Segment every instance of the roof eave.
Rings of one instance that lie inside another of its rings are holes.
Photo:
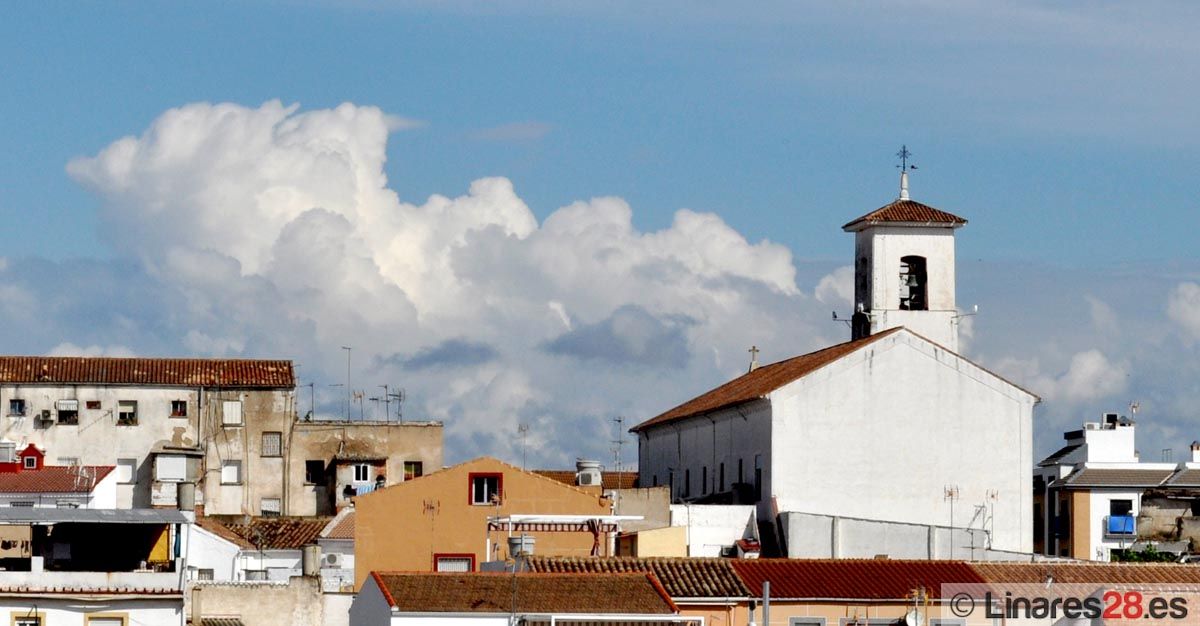
[[[860,219],[844,224],[842,228],[845,232],[857,232],[865,229],[869,227],[880,226],[892,226],[910,228],[938,228],[957,229],[967,224],[966,220],[952,222],[936,221],[900,221]]]

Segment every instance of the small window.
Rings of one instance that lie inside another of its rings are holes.
[[[243,424],[242,405],[242,401],[224,401],[222,405],[222,424],[228,426],[239,426]]]
[[[691,492],[690,469],[685,469],[683,491],[682,496],[686,498],[691,496]]]
[[[22,614],[12,616],[12,622],[13,626],[42,626],[44,617],[44,614],[40,613],[32,614],[32,611],[28,612],[22,612]]]
[[[210,568],[201,568],[196,570],[196,580],[203,581],[210,581],[214,580],[214,569]]]
[[[470,474],[470,503],[473,505],[490,505],[502,497],[502,474]]]
[[[223,462],[221,468],[221,483],[227,485],[232,485],[241,484],[242,480],[241,475],[241,461],[237,460],[229,460]]]
[[[406,461],[403,466],[404,472],[404,480],[407,481],[423,476],[423,462],[417,461]]]
[[[121,484],[131,484],[135,482],[137,459],[133,458],[119,458],[116,465],[117,477],[117,482]]]
[[[78,425],[79,404],[77,400],[60,400],[56,402],[57,422],[61,425]]]
[[[763,484],[763,471],[762,454],[756,454],[754,461],[754,491],[756,501],[761,501],[763,498],[762,492]]]
[[[25,469],[37,469],[37,458],[31,455],[23,457],[23,465]]]
[[[440,572],[471,572],[474,568],[474,556],[467,554],[458,554],[454,555],[435,555],[435,571]]]
[[[267,570],[263,569],[253,570],[248,569],[244,570],[245,574],[245,581],[266,581],[268,578]]]
[[[97,400],[88,400],[85,405],[88,410],[97,410],[101,409],[101,402]]]
[[[270,431],[262,433],[262,443],[261,456],[266,457],[277,457],[281,456],[282,440],[282,436],[281,432]]]
[[[181,455],[157,455],[155,458],[156,480],[162,482],[184,482],[187,478],[187,458]]]
[[[707,466],[702,466],[702,470],[701,485],[700,493],[704,494],[708,492],[708,481]]]
[[[0,462],[10,463],[16,461],[17,457],[15,448],[16,446],[15,442],[8,441],[0,442]]]
[[[15,508],[34,508],[34,501],[14,501],[10,503],[10,507]]]
[[[324,479],[325,467],[325,462],[321,460],[305,460],[305,482],[309,484],[322,484],[326,481]]]
[[[272,498],[262,498],[260,504],[260,511],[262,516],[267,517],[278,517],[281,513],[281,503],[280,498],[270,497]]]
[[[719,465],[719,492],[724,492],[726,487],[725,474],[725,465],[723,461]]]
[[[1109,514],[1112,516],[1127,516],[1131,515],[1133,506],[1132,500],[1126,499],[1115,500],[1110,500],[1110,510]]]
[[[137,425],[138,421],[137,414],[137,401],[125,401],[123,400],[118,402],[118,408],[117,425],[124,426],[132,426]]]
[[[187,400],[171,400],[171,410],[170,417],[187,417],[188,414],[187,409]]]
[[[22,416],[26,415],[26,403],[24,399],[10,399],[9,404],[9,415],[14,416]]]
[[[370,465],[365,463],[360,463],[353,466],[354,474],[354,482],[370,482]]]

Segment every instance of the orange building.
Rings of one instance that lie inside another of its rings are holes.
[[[576,487],[524,470],[492,458],[482,457],[356,498],[355,556],[355,586],[360,587],[371,571],[477,571],[483,562],[509,559],[507,536],[530,536],[538,554],[568,556],[609,555],[609,538],[617,529],[611,513],[611,503],[598,487]]]

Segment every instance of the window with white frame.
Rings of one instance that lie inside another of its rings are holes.
[[[187,400],[171,400],[171,408],[170,417],[187,417],[188,414],[187,409]]]
[[[224,401],[222,405],[222,424],[228,426],[239,426],[243,424],[242,402],[239,400]]]
[[[204,581],[210,581],[214,580],[214,569],[210,568],[199,568],[196,572],[195,580]]]
[[[117,477],[117,482],[121,484],[131,484],[135,482],[137,459],[133,458],[119,458],[116,465]]]
[[[280,498],[274,497],[263,497],[260,502],[260,511],[262,516],[267,517],[278,517],[281,513],[281,502]]]
[[[358,463],[353,466],[354,472],[354,482],[370,482],[370,465],[366,463]]]
[[[473,557],[464,555],[458,555],[448,556],[439,555],[435,557],[435,570],[438,572],[469,572],[473,571],[474,561]]]
[[[266,457],[278,457],[282,455],[282,433],[275,431],[262,432],[262,439],[261,456]]]
[[[78,400],[59,400],[55,403],[57,423],[61,425],[78,425],[79,405]]]
[[[497,473],[491,473],[487,474],[474,474],[470,475],[471,500],[471,505],[488,505],[493,504],[493,501],[501,497],[502,483],[502,475]]]
[[[24,469],[37,469],[37,458],[32,455],[22,457]]]
[[[242,480],[241,473],[241,460],[228,460],[221,463],[221,484],[232,485],[241,484]]]
[[[117,425],[126,426],[130,426],[137,425],[138,421],[137,412],[137,401],[132,401],[122,400],[118,402]]]

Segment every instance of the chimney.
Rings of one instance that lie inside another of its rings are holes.
[[[1196,463],[1200,463],[1200,441],[1193,441],[1190,446],[1191,456],[1191,462]]]
[[[602,486],[602,475],[599,462],[585,459],[577,459],[576,464],[576,486],[598,487]]]

